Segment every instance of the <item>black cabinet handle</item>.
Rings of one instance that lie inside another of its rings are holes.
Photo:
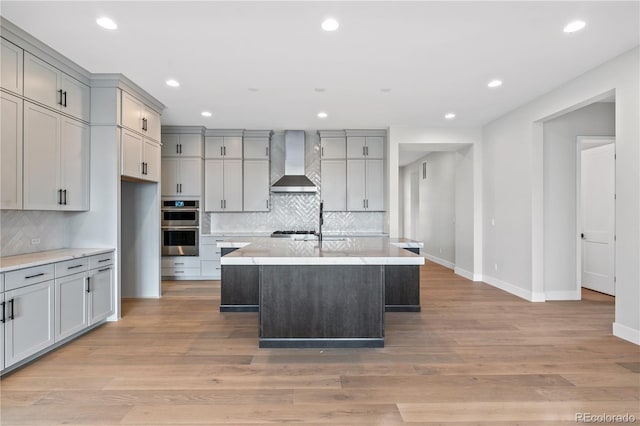
[[[5,323],[6,322],[5,309],[5,305],[6,303],[4,301],[0,303],[0,304],[2,308],[2,317],[0,321],[1,323]]]
[[[65,190],[67,189],[63,190],[64,200],[63,204],[66,205],[67,205],[67,190]]]
[[[176,193],[179,193],[179,184],[176,184]]]
[[[220,155],[223,156],[223,148],[221,145],[220,150]]]
[[[179,148],[180,144],[176,144],[176,153],[178,154],[180,153],[180,149]]]
[[[142,129],[143,131],[147,131],[148,130],[147,127],[147,120],[146,118],[142,118]]]
[[[63,106],[66,107],[67,107],[67,93],[65,90],[63,93],[64,97],[64,101]]]
[[[62,189],[59,189],[58,192],[58,204],[61,205],[62,205]]]
[[[270,156],[269,155],[269,147],[266,147],[266,157]]]
[[[67,268],[68,270],[73,269],[75,269],[83,266],[83,264],[79,264],[79,265],[72,266]]]
[[[45,275],[45,273],[39,273],[34,275],[28,276],[26,276],[25,279],[30,279]]]
[[[179,192],[182,193],[182,184],[179,184]]]
[[[362,150],[362,155],[365,156],[366,155],[365,151],[365,147],[363,145]]]
[[[182,154],[182,144],[179,144],[179,153]]]
[[[107,258],[108,259],[104,259],[98,260],[98,264],[99,263],[105,262],[111,260]]]
[[[87,277],[86,282],[87,282],[86,291],[88,293],[90,293],[91,292],[90,287],[90,277]]]
[[[14,320],[15,319],[14,310],[14,300],[13,298],[9,301],[10,309],[10,313],[8,317],[10,320]]]
[[[58,90],[59,98],[58,104],[61,105],[63,105],[63,100],[62,102],[63,96],[63,92],[60,88],[60,90]]]
[[[99,269],[98,272],[103,272],[107,271],[111,269],[110,267],[106,267],[108,268]]]
[[[226,146],[223,147],[223,152],[224,154],[222,155],[226,156]]]

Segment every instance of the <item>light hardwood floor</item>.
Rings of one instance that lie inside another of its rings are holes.
[[[585,291],[581,302],[530,303],[482,283],[472,283],[431,262],[422,269],[422,313],[386,313],[386,346],[382,349],[257,349],[257,313],[219,313],[219,282],[166,282],[162,300],[125,300],[122,321],[104,326],[1,380],[1,424],[181,425],[288,423],[382,425],[404,424],[558,424],[575,425],[576,413],[635,415],[640,424],[640,347],[611,336],[615,305],[611,297]]]

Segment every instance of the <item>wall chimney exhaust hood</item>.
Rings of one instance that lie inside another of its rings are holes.
[[[285,175],[272,185],[271,192],[276,193],[317,193],[317,188],[311,180],[305,176],[305,132],[300,130],[287,130],[285,133]]]

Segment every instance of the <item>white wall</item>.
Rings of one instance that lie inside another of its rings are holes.
[[[544,122],[543,165],[544,244],[544,290],[546,300],[580,300],[580,290],[576,288],[576,243],[577,211],[576,207],[577,143],[577,136],[612,136],[615,132],[615,103],[596,103]]]
[[[455,183],[455,272],[470,279],[474,279],[474,272],[476,272],[474,266],[474,190],[474,146],[463,149],[455,153],[456,158]]]
[[[640,245],[640,133],[639,78],[640,48],[635,48],[496,120],[483,128],[482,152],[483,160],[483,277],[485,281],[530,300],[544,300],[544,199],[542,128],[541,122],[586,105],[614,90],[616,98],[616,146],[618,158],[616,168],[617,201],[616,216],[616,262],[617,290],[614,334],[640,344]],[[498,264],[498,271],[493,270],[494,264]],[[490,224],[493,217],[496,225]]]
[[[401,197],[404,201],[401,207],[401,215],[407,219],[404,225],[404,236],[422,241],[425,245],[422,252],[427,258],[450,268],[455,268],[455,272],[470,279],[474,277],[474,147],[467,147],[457,152],[434,152],[402,168],[399,181],[404,181]],[[427,161],[427,178],[423,179],[422,164]],[[418,190],[411,184],[412,178],[417,174]],[[412,234],[412,224],[416,224],[417,234]]]

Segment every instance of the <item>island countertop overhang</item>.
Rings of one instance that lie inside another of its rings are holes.
[[[221,258],[221,265],[423,265],[425,261],[422,256],[409,252],[404,248],[422,248],[422,243],[413,240],[376,237],[350,237],[320,241],[300,241],[266,238],[235,238],[217,243],[219,248],[233,248],[238,249]]]

